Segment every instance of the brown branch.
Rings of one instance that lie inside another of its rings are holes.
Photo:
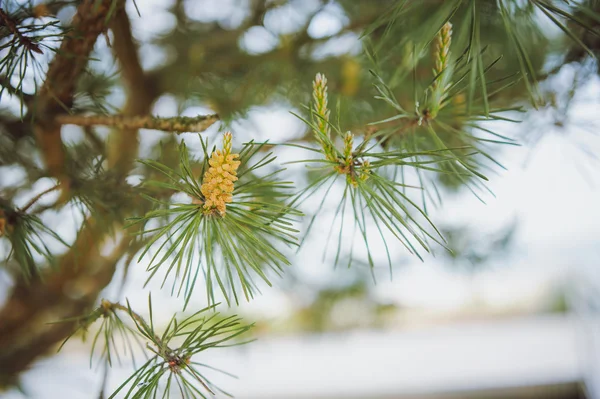
[[[127,95],[127,100],[123,110],[123,115],[128,117],[148,115],[151,110],[151,106],[159,94],[152,80],[147,77],[142,68],[138,55],[138,46],[133,37],[129,19],[124,9],[118,12],[111,27],[113,32],[114,42],[112,47],[115,55],[121,67],[121,76]],[[138,130],[134,125],[117,132],[113,131],[107,148],[109,168],[115,169],[121,173],[126,173],[130,168],[137,154],[138,148]]]
[[[120,231],[121,225],[110,220],[103,220],[104,210],[96,209],[98,218],[89,217],[84,223],[76,241],[69,252],[58,259],[56,269],[51,269],[41,278],[28,283],[22,279],[16,281],[13,290],[0,311],[0,387],[14,382],[20,373],[27,369],[34,360],[47,352],[71,333],[76,326],[75,322],[47,324],[62,319],[75,318],[85,313],[95,302],[99,293],[113,278],[117,261],[124,255],[138,250],[140,243],[132,243],[132,235],[125,234],[110,257],[100,256],[100,248],[111,231]],[[76,77],[82,71],[94,41],[88,35],[102,32],[107,11],[106,7],[112,0],[99,3],[95,0],[83,0],[73,24],[81,33],[66,40],[73,44],[63,46],[50,68],[51,72],[38,101],[42,108],[36,116],[38,138],[42,144],[47,143],[46,151],[62,150],[60,139],[60,122],[55,120],[56,115],[63,113],[58,101],[70,103]],[[117,10],[112,25],[114,36],[113,48],[121,67],[121,72],[128,96],[123,115],[129,117],[149,114],[152,104],[158,95],[142,71],[127,16],[122,8]],[[137,151],[137,129],[129,127],[114,133],[111,144],[115,150],[109,157],[109,165],[114,171],[126,173],[131,159],[135,158]],[[63,65],[66,70],[61,73],[55,70],[60,63],[68,61],[64,54],[73,54],[77,57],[70,61],[80,66]],[[53,161],[61,163],[65,153],[60,153]],[[63,83],[72,78],[66,91]],[[130,208],[140,211],[142,205],[135,205]],[[99,4],[98,9],[90,8],[90,4]],[[95,27],[81,26],[82,23],[94,25]]]
[[[87,311],[96,300],[99,292],[112,280],[118,260],[130,250],[136,250],[131,245],[132,235],[124,235],[111,256],[103,257],[100,253],[100,248],[111,231],[119,231],[120,224],[114,224],[101,208],[95,214],[98,218],[90,217],[85,221],[77,238],[69,252],[56,260],[56,268],[49,268],[42,277],[29,282],[18,279],[0,311],[0,387],[14,383],[20,373],[24,371],[40,356],[47,353],[58,343],[65,339],[75,328],[75,322],[52,324],[47,323],[79,316]],[[63,112],[60,103],[69,107],[77,78],[84,68],[97,36],[104,30],[106,17],[112,1],[83,0],[73,21],[73,31],[63,42],[59,51],[49,68],[48,77],[40,91],[35,106],[35,131],[47,165],[52,173],[59,176],[63,173],[64,150],[60,138],[60,124],[54,120],[56,115]],[[125,114],[148,114],[155,97],[143,97],[147,90],[129,90],[128,104]],[[123,41],[133,42],[129,30],[127,38],[115,37],[115,48]],[[126,16],[121,10],[124,1],[118,0],[117,15]],[[139,65],[136,54],[134,62]],[[123,65],[123,72],[129,66]]]
[[[0,312],[0,387],[15,383],[19,374],[27,369],[32,362],[70,334],[75,326],[74,322],[54,324],[49,323],[78,316],[86,312],[96,299],[98,292],[111,281],[118,261],[129,249],[132,237],[126,234],[109,257],[100,256],[101,238],[107,231],[107,225],[98,225],[93,219],[88,219],[69,252],[57,260],[59,271],[49,269],[43,277],[29,282],[18,280]]]
[[[181,133],[186,132],[201,132],[205,130],[213,124],[219,119],[218,115],[202,115],[195,117],[180,117],[162,118],[151,116],[136,116],[118,115],[112,116],[94,115],[90,116],[72,115],[60,115],[56,117],[56,121],[61,124],[72,124],[82,126],[90,126],[99,125],[110,126],[119,129],[151,129]]]
[[[46,190],[40,193],[33,198],[22,208],[21,209],[22,212],[25,212],[45,195],[60,188],[60,184],[56,184],[58,185],[53,186]]]
[[[106,28],[106,20],[113,5],[114,0],[82,0],[73,19],[70,32],[66,35],[49,67],[45,80],[36,99],[34,117],[35,122],[34,131],[45,162],[50,174],[56,177],[64,178],[64,168],[65,152],[61,138],[61,126],[54,120],[54,116],[71,107],[74,91],[79,77],[84,70],[97,38]],[[120,10],[124,5],[125,0],[117,0],[116,11]]]

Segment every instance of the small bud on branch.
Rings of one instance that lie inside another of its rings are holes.
[[[450,50],[452,35],[452,23],[446,22],[439,31],[435,39],[433,55],[434,66],[433,73],[435,78],[431,85],[432,97],[428,117],[432,119],[436,117],[438,112],[443,106],[443,102],[447,94],[446,91],[450,86],[451,72],[449,66]]]
[[[452,24],[448,21],[440,30],[436,37],[434,51],[434,63],[435,61],[434,73],[436,76],[442,73],[448,66],[449,55],[452,35]]]
[[[323,148],[328,160],[332,161],[336,161],[335,151],[332,145],[331,146],[329,121],[330,111],[328,107],[327,80],[324,74],[318,73],[317,74],[313,83],[313,111],[315,115],[314,122],[318,129],[315,133],[316,138]]]

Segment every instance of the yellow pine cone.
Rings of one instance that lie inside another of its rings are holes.
[[[436,38],[435,44],[434,55],[435,67],[434,71],[436,75],[440,73],[447,68],[451,42],[452,36],[452,25],[450,22],[446,22],[439,32]]]
[[[234,188],[234,182],[238,180],[237,175],[237,170],[240,164],[239,158],[239,154],[231,154],[231,133],[229,132],[224,135],[224,147],[222,151],[218,150],[213,152],[209,161],[209,168],[205,173],[203,179],[203,183],[200,190],[205,198],[203,209],[208,213],[216,209],[222,217],[226,212],[226,204],[232,202],[232,195]]]
[[[323,134],[329,136],[330,132],[330,126],[325,122],[329,120],[330,110],[329,112],[328,108],[327,79],[324,74],[317,73],[314,81],[313,82],[313,92],[314,108],[315,112],[323,118],[323,120],[317,120],[317,125]]]
[[[315,124],[318,129],[315,133],[317,140],[322,147],[326,158],[330,161],[336,161],[335,151],[331,144],[324,141],[320,135],[330,138],[330,127],[328,123],[330,114],[328,107],[327,80],[324,74],[317,73],[314,81],[313,82],[313,110],[315,114],[319,116],[314,119]]]

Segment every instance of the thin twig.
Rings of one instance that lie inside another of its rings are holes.
[[[129,308],[117,302],[113,302],[103,299],[101,302],[101,306],[108,311],[114,311],[115,309],[123,311],[129,314],[137,323],[141,325],[147,330],[154,331],[140,315]],[[172,351],[168,346],[164,345],[161,339],[155,333],[154,336],[155,344],[161,349],[167,349],[167,351],[172,352]]]
[[[119,129],[151,129],[181,133],[186,132],[200,132],[204,131],[219,119],[218,115],[203,115],[195,117],[178,117],[162,118],[151,116],[134,116],[118,115],[112,116],[94,115],[90,116],[72,115],[58,115],[55,120],[60,124],[71,124],[81,126],[88,126],[101,125],[113,127]]]
[[[45,195],[60,188],[60,184],[58,184],[40,193],[33,198],[22,208],[21,209],[22,212],[27,212],[28,209],[32,206]]]
[[[128,307],[124,306],[117,302],[113,302],[103,299],[101,302],[101,307],[107,311],[111,311],[120,310],[128,313],[133,320],[145,329],[152,332],[154,335],[154,344],[158,347],[158,352],[154,352],[166,360],[175,354],[175,351],[162,341],[154,332],[154,331],[140,315],[132,310]],[[214,395],[214,393],[210,388],[195,371],[192,367],[190,371],[201,385],[212,394]],[[170,357],[166,359],[165,355]],[[149,347],[153,352],[153,350]]]

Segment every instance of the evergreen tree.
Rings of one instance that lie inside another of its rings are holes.
[[[92,327],[94,360],[112,364],[122,349],[113,338],[139,343],[150,357],[110,396],[141,397],[208,397],[222,391],[206,378],[197,353],[244,341],[248,327],[237,316],[223,316],[216,312],[252,298],[276,277],[286,273],[304,239],[318,233],[311,228],[319,213],[326,198],[336,204],[331,230],[327,232],[327,258],[333,265],[363,262],[375,268],[374,245],[384,248],[391,273],[392,247],[401,245],[407,253],[420,258],[425,252],[449,250],[445,237],[428,216],[428,208],[441,205],[441,188],[467,189],[480,198],[487,192],[486,175],[503,166],[495,157],[499,147],[519,145],[518,141],[495,132],[496,122],[517,122],[524,110],[551,109],[565,116],[571,99],[587,75],[598,73],[596,57],[600,49],[600,2],[596,0],[484,0],[272,1],[248,0],[220,20],[204,18],[209,1],[175,0],[160,12],[173,23],[172,29],[143,39],[132,34],[131,19],[152,20],[152,16],[137,13],[134,0],[3,0],[0,12],[0,171],[0,240],[3,272],[11,279],[10,290],[0,309],[0,389],[18,385],[19,377],[33,362],[73,336]],[[134,308],[118,298],[98,298],[101,291],[114,279],[118,264],[127,268],[140,262],[147,265],[148,281],[159,280],[172,295],[185,298],[181,310],[191,310],[191,317],[174,316],[165,328],[154,324],[150,297],[147,310]],[[251,137],[239,123],[253,106],[285,102],[307,126],[303,138]],[[576,64],[579,76],[563,102],[553,101],[554,92],[540,84],[569,64]],[[211,111],[197,116],[163,117],[151,114],[156,101],[170,95],[181,109],[200,105]],[[314,34],[312,25],[320,13],[336,11],[346,19],[341,31],[325,36]],[[140,149],[148,128],[172,134],[142,153]],[[189,300],[200,286],[206,291],[206,309],[188,309]],[[361,46],[340,54],[330,51],[346,38],[359,38]],[[273,33],[273,21],[303,15],[299,23]],[[144,52],[164,58],[152,68],[142,66]],[[82,139],[66,141],[65,126],[78,126]],[[254,50],[246,42],[263,34],[267,49]],[[78,230],[73,238],[61,228],[67,215]],[[276,155],[289,148],[299,157],[276,159]],[[283,163],[306,166],[284,170]],[[194,149],[188,139],[198,135]],[[115,107],[114,98],[125,98]]]

